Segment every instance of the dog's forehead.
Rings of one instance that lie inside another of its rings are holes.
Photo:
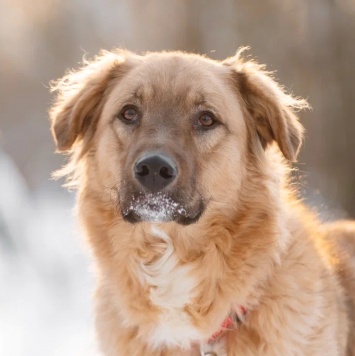
[[[225,79],[228,73],[228,69],[217,62],[202,57],[182,54],[162,54],[147,55],[127,76],[122,84],[122,88],[137,99],[144,103],[158,103],[162,101],[169,101],[176,105],[180,104],[190,106],[203,104],[207,102],[217,102],[223,100],[222,92],[226,84]]]

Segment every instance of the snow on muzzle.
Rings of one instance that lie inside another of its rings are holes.
[[[177,202],[167,195],[163,193],[157,192],[159,193],[150,193],[142,195],[136,197],[132,196],[131,202],[127,209],[123,211],[124,216],[129,216],[134,215],[138,217],[140,221],[155,222],[166,222],[174,220],[178,216],[186,216],[187,214],[185,208],[181,204]]]

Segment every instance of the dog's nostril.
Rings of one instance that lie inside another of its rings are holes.
[[[148,169],[147,165],[142,165],[139,167],[137,167],[136,172],[136,174],[142,177],[147,176],[149,173],[149,167]]]
[[[169,173],[169,171],[168,167],[162,167],[159,172],[160,176],[166,179],[169,179],[173,177],[174,175]]]
[[[173,159],[169,156],[162,153],[156,152],[153,152],[146,154],[139,158],[134,166],[133,171],[136,181],[140,183],[140,185],[149,190],[153,192],[159,191],[163,189],[174,182],[178,175],[178,170],[177,165]]]

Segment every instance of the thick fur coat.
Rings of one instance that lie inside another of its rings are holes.
[[[77,71],[69,73],[54,86],[57,95],[51,111],[52,130],[59,152],[69,152],[71,161],[58,174],[67,176],[69,184],[78,187],[78,214],[85,236],[92,251],[97,272],[96,307],[97,333],[102,353],[110,356],[145,355],[243,355],[247,356],[328,355],[354,355],[353,303],[355,295],[353,254],[355,250],[355,225],[351,221],[323,226],[297,197],[296,187],[289,182],[289,162],[296,159],[303,137],[303,129],[294,112],[307,106],[306,102],[288,95],[260,65],[243,59],[240,53],[220,63],[198,55],[176,52],[151,53],[141,56],[122,50],[103,53]],[[169,158],[175,173],[158,172],[168,185],[158,191],[146,186],[141,177],[149,171],[137,171],[137,163],[149,151]],[[210,340],[232,310],[238,318],[239,324],[229,330],[223,330],[218,338]]]

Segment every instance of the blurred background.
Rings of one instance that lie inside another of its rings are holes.
[[[97,355],[93,333],[91,308],[92,276],[85,247],[78,235],[73,216],[74,194],[60,187],[62,182],[50,180],[51,172],[64,164],[64,158],[53,154],[55,149],[50,135],[47,111],[50,105],[49,81],[63,75],[66,69],[77,67],[83,56],[92,57],[102,48],[124,47],[137,52],[178,49],[203,53],[218,60],[233,55],[238,46],[251,46],[250,54],[273,71],[281,82],[296,95],[306,97],[313,107],[312,111],[300,114],[307,131],[306,141],[299,160],[300,188],[305,199],[318,210],[322,219],[355,218],[355,0],[169,0],[133,0],[129,1],[109,0],[31,0],[0,0],[0,271],[0,356]]]

